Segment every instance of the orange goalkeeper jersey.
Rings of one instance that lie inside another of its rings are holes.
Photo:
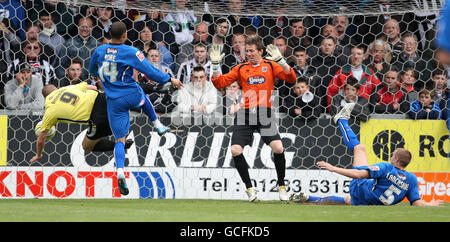
[[[270,108],[273,100],[272,97],[272,92],[274,89],[274,84],[277,79],[285,81],[289,83],[294,83],[296,80],[296,75],[293,69],[291,67],[289,73],[285,73],[282,67],[278,63],[268,60],[263,59],[259,65],[254,66],[248,62],[239,64],[230,70],[231,71],[216,78],[212,78],[212,82],[217,89],[222,89],[236,81],[239,83],[242,89],[242,93],[243,103],[240,104],[246,109],[257,107],[266,107]]]

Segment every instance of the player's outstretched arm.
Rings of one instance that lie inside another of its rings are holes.
[[[337,173],[345,176],[351,178],[356,179],[360,179],[369,178],[369,171],[365,170],[350,169],[340,168],[332,165],[328,163],[323,161],[318,161],[317,164],[320,168],[328,170],[328,171]]]
[[[443,201],[441,200],[433,200],[429,202],[427,202],[421,199],[415,201],[411,204],[414,206],[439,206],[443,204]]]
[[[183,87],[183,83],[179,80],[175,78],[171,78],[170,81],[174,87],[175,86],[177,89],[181,89]]]
[[[30,163],[33,163],[42,157],[45,144],[45,142],[47,135],[49,131],[50,130],[43,130],[42,132],[41,130],[39,137],[37,138],[36,147],[36,155],[30,159]]]

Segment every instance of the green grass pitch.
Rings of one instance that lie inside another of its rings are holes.
[[[445,204],[439,207],[411,207],[408,202],[389,207],[383,206],[308,205],[291,203],[285,203],[278,201],[259,201],[252,203],[242,200],[195,200],[177,199],[173,200],[141,199],[0,199],[0,222],[7,222],[149,222],[342,222],[450,222],[450,204]]]

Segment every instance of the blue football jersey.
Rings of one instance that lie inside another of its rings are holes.
[[[377,165],[354,167],[354,169],[364,170],[368,170],[370,174],[370,179],[354,179],[350,187],[350,192],[353,205],[393,205],[402,201],[405,197],[412,203],[420,198],[418,187],[418,181],[416,176],[409,172],[395,168],[391,163],[378,163]]]
[[[450,2],[446,1],[444,6],[442,12],[441,18],[438,20],[437,29],[438,30],[437,35],[436,42],[438,46],[439,47],[447,51],[448,52],[450,52]]]
[[[91,58],[89,68],[90,74],[100,78],[107,97],[112,99],[138,92],[143,92],[141,87],[136,82],[133,77],[133,68],[144,74],[150,79],[160,83],[164,83],[170,80],[170,76],[154,67],[145,57],[143,53],[134,47],[122,44],[105,44],[96,48]]]

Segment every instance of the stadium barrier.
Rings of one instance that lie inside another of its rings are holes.
[[[33,127],[42,118],[38,113],[32,115],[8,114],[0,116],[0,198],[120,198],[201,199],[245,199],[244,186],[234,168],[229,147],[232,125],[198,125],[196,120],[192,120],[191,125],[170,125],[173,131],[161,137],[154,132],[146,117],[134,115],[128,137],[136,142],[127,151],[126,168],[130,193],[126,198],[120,195],[117,186],[113,152],[100,153],[84,152],[81,145],[87,126],[59,123],[55,137],[46,144],[43,157],[31,166],[28,161],[34,155],[36,138]],[[420,121],[374,118],[368,122],[352,126],[369,152],[369,159],[372,163],[384,161],[388,162],[391,152],[397,147],[405,147],[412,151],[414,159],[408,170],[413,172],[418,176],[420,193],[426,200],[442,199],[449,203],[448,196],[450,192],[449,175],[450,140],[444,121]],[[344,195],[348,193],[349,178],[318,169],[314,164],[321,159],[342,167],[351,167],[352,158],[350,153],[343,143],[339,129],[326,117],[306,123],[298,119],[283,117],[280,121],[280,131],[286,154],[287,167],[286,179],[290,192],[304,192],[317,195]],[[263,143],[259,134],[255,134],[252,146],[247,146],[244,151],[254,184],[260,191],[260,200],[278,200],[278,193],[276,189],[276,174],[272,160],[271,149]],[[171,124],[169,117],[162,117],[162,123]]]

